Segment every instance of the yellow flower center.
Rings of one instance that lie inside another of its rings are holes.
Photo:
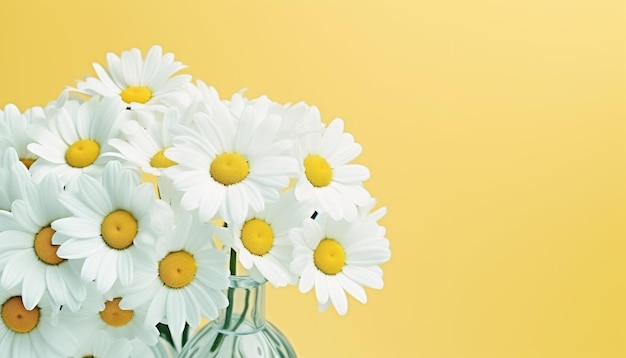
[[[245,179],[249,173],[249,165],[246,159],[242,155],[235,153],[222,153],[215,158],[211,164],[210,171],[211,176],[218,182],[224,185],[229,185],[238,183]]]
[[[263,256],[272,248],[274,240],[273,230],[267,222],[259,219],[251,219],[244,224],[241,233],[241,239],[244,246],[250,253],[259,256]]]
[[[33,330],[38,324],[40,316],[39,308],[37,306],[32,310],[27,310],[24,306],[20,296],[15,296],[8,299],[2,306],[2,312],[1,310],[2,319],[6,327],[17,333],[27,333]]]
[[[119,307],[119,302],[121,301],[121,297],[117,297],[110,301],[105,302],[105,308],[99,314],[102,320],[109,325],[115,327],[119,327],[123,326],[127,324],[132,320],[133,316],[133,310],[124,310]]]
[[[138,224],[135,218],[128,212],[124,210],[118,210],[112,212],[106,216],[101,225],[101,233],[104,241],[112,248],[120,250],[124,249],[132,245],[134,239],[138,231]]]
[[[326,160],[326,159],[316,154],[311,154],[304,159],[305,174],[307,178],[312,185],[316,187],[324,187],[330,184],[332,180],[333,176],[332,168]]]
[[[68,164],[69,165],[76,168],[83,168],[92,164],[93,164],[98,157],[100,153],[100,148],[99,144],[94,141],[90,139],[81,139],[70,145],[65,154],[65,159]]]
[[[171,252],[159,262],[159,274],[160,278],[165,285],[171,288],[182,288],[189,284],[195,276],[197,269],[197,265],[196,261],[192,255],[185,251],[177,251],[175,252]]]
[[[144,104],[152,98],[152,91],[148,88],[144,86],[130,86],[123,90],[120,94],[121,97],[124,102],[129,103],[135,102]]]
[[[314,252],[314,263],[319,270],[328,275],[334,275],[340,272],[345,265],[346,257],[343,247],[335,239],[324,238],[326,239],[321,240]]]
[[[160,150],[151,158],[150,165],[155,168],[167,168],[171,166],[176,165],[177,163],[171,160],[164,155],[166,148]]]
[[[24,165],[27,169],[29,169],[33,163],[34,163],[36,159],[26,158],[21,158],[20,160]]]
[[[34,245],[34,249],[36,254],[40,260],[47,264],[52,265],[57,265],[65,260],[57,256],[57,251],[60,245],[52,245],[52,238],[55,232],[56,231],[49,226],[44,228],[40,232],[35,235]]]

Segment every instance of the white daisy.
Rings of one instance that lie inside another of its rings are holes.
[[[164,115],[163,121],[153,121],[146,129],[136,121],[129,121],[123,124],[121,128],[125,138],[125,140],[118,138],[113,138],[108,142],[120,152],[109,154],[120,158],[128,162],[129,166],[139,169],[146,173],[157,176],[160,176],[163,169],[177,164],[165,156],[163,151],[172,146],[172,137],[171,130],[173,125],[177,124],[180,116],[177,108],[174,107],[169,109]]]
[[[217,228],[211,223],[201,224],[190,214],[183,213],[177,217],[174,227],[170,232],[160,239],[156,245],[156,253],[151,261],[142,260],[137,267],[136,278],[130,293],[126,294],[121,303],[121,308],[148,307],[146,325],[155,325],[159,322],[167,323],[176,346],[180,348],[180,338],[186,322],[193,327],[198,327],[201,316],[212,320],[218,316],[218,310],[227,306],[228,301],[223,292],[229,285],[228,274],[226,267],[227,256],[213,246],[211,238]]]
[[[319,214],[316,220],[310,219],[305,220],[303,227],[291,231],[290,236],[294,243],[294,258],[291,264],[291,269],[300,276],[299,289],[302,293],[306,293],[314,287],[321,312],[331,304],[341,316],[347,313],[348,304],[345,291],[362,303],[368,301],[363,286],[379,289],[383,288],[382,271],[379,266],[390,259],[389,241],[384,237],[376,222],[367,218],[359,218],[352,222],[342,220],[336,221],[324,214]]]
[[[51,307],[47,305],[44,299],[37,306],[30,310],[25,308],[20,295],[16,290],[0,289],[0,305],[1,309],[0,322],[0,357],[16,357],[65,358],[73,354],[79,343],[69,330],[64,320],[57,320],[57,324],[53,324]]]
[[[182,108],[181,113],[180,123],[185,126],[193,126],[194,117],[199,113],[204,113],[211,117],[219,118],[222,123],[226,121],[236,124],[241,114],[242,110],[235,113],[227,106],[227,102],[221,100],[219,94],[215,88],[207,85],[199,79],[195,87],[195,94],[190,104]]]
[[[85,259],[80,276],[86,281],[95,281],[100,292],[105,292],[118,280],[125,286],[132,284],[134,268],[133,258],[138,254],[138,245],[150,250],[161,231],[171,223],[169,207],[155,197],[152,185],[148,183],[140,184],[138,174],[121,166],[119,162],[111,162],[105,167],[102,183],[88,176],[81,176],[77,182],[78,192],[64,192],[59,199],[72,212],[73,216],[54,221],[51,226],[57,232],[52,243],[61,245],[57,252],[57,256],[68,259]]]
[[[32,139],[26,135],[26,128],[33,123],[41,122],[45,116],[42,107],[34,107],[27,110],[22,114],[16,106],[12,104],[7,104],[3,110],[0,109],[0,151],[4,151],[7,147],[14,147],[21,162],[28,168],[38,157],[27,149],[27,145],[32,142]]]
[[[50,296],[52,305],[56,307],[65,306],[74,311],[78,310],[85,297],[85,290],[74,264],[57,256],[58,245],[52,244],[55,231],[49,226],[54,220],[72,215],[59,201],[59,196],[63,189],[55,176],[49,175],[39,184],[29,181],[23,182],[24,200],[17,200],[12,204],[11,213],[0,212],[1,217],[10,215],[17,225],[14,229],[0,232],[0,268],[2,272],[0,283],[5,287],[11,289],[21,286],[21,294],[25,307],[30,310],[36,306],[46,291]]]
[[[248,215],[244,223],[228,228],[228,233],[233,236],[224,242],[233,242],[233,248],[237,251],[239,260],[250,276],[259,281],[265,279],[278,288],[290,284],[295,284],[295,277],[289,268],[293,252],[293,245],[289,237],[290,229],[300,227],[305,219],[310,218],[314,211],[312,207],[306,202],[298,202],[293,195],[293,189],[283,193],[278,202],[267,205],[263,212],[253,212]]]
[[[72,326],[76,336],[80,341],[89,340],[93,335],[103,331],[107,333],[112,339],[118,339],[123,338],[131,341],[137,339],[144,345],[151,346],[157,344],[159,333],[155,325],[150,326],[145,324],[147,310],[147,306],[130,309],[125,309],[120,307],[120,303],[123,298],[120,287],[116,286],[104,295],[100,294],[93,285],[87,285],[87,296],[80,310],[74,313],[69,311],[66,315],[68,320],[72,322]]]
[[[135,358],[150,358],[165,357],[170,358],[177,357],[178,354],[171,342],[167,341],[163,338],[159,338],[159,341],[156,345],[150,346],[144,344],[140,341],[135,339],[136,340],[131,341],[132,349],[130,357]]]
[[[161,46],[152,46],[148,52],[144,61],[139,49],[134,48],[129,51],[123,51],[120,57],[112,53],[107,53],[107,70],[95,62],[93,66],[98,78],[88,77],[85,82],[79,81],[77,85],[78,90],[90,95],[99,95],[107,97],[117,97],[124,101],[129,108],[136,109],[157,110],[161,111],[172,105],[188,102],[188,95],[184,87],[190,84],[191,75],[173,75],[177,72],[186,67],[179,62],[175,61],[173,53],[162,54]]]
[[[375,210],[372,210],[378,201],[374,198],[370,198],[369,203],[364,206],[359,207],[359,215],[360,220],[378,222],[385,215],[387,211],[386,207],[382,207]],[[386,236],[386,228],[377,224],[378,228],[376,235],[381,236]]]
[[[295,195],[298,200],[312,200],[314,205],[319,211],[327,213],[335,220],[344,219],[354,219],[357,215],[357,206],[364,206],[369,202],[370,196],[361,183],[369,178],[369,171],[365,166],[349,163],[361,153],[361,146],[354,142],[352,135],[343,132],[344,125],[342,119],[335,119],[325,130],[323,135],[310,135],[306,137],[299,157],[301,161],[301,172],[295,186]]]
[[[177,164],[165,156],[164,151],[172,145],[172,127],[179,122],[180,116],[178,108],[172,107],[165,112],[161,121],[151,121],[146,128],[133,119],[121,125],[125,140],[114,138],[108,142],[120,153],[110,153],[109,156],[120,158],[125,162],[125,166],[141,170],[147,181],[155,182],[159,197],[174,208],[178,209],[182,193],[175,189],[170,179],[161,175],[164,169]]]
[[[321,134],[323,127],[320,113],[318,108],[314,106],[310,106],[303,102],[299,102],[293,105],[289,104],[282,105],[272,101],[267,96],[263,96],[250,100],[246,99],[243,95],[243,91],[238,92],[233,95],[228,103],[229,108],[235,115],[235,117],[239,117],[246,106],[259,102],[268,102],[267,111],[267,115],[278,115],[282,120],[277,135],[277,139],[287,139],[294,140],[297,146],[301,140],[302,142],[304,136],[311,134]]]
[[[130,340],[123,338],[112,339],[106,331],[101,330],[94,333],[88,339],[84,339],[79,347],[72,357],[79,358],[90,357],[107,358],[125,358],[130,357],[133,347]]]
[[[198,209],[200,220],[205,221],[215,218],[217,214],[229,224],[241,223],[249,211],[262,211],[266,202],[278,201],[280,190],[288,185],[290,176],[294,175],[298,165],[293,158],[289,157],[284,153],[293,145],[290,141],[274,141],[281,119],[276,116],[265,116],[265,110],[256,106],[246,106],[236,126],[229,118],[217,117],[222,113],[230,113],[223,103],[215,104],[214,118],[202,112],[196,114],[195,119],[196,129],[185,128],[180,130],[180,135],[174,137],[173,142],[174,146],[165,151],[165,155],[179,164],[166,169],[164,173],[173,180],[174,186],[184,193],[181,202],[181,207],[186,210]]]
[[[48,174],[58,175],[63,185],[73,185],[74,181],[83,173],[97,178],[101,176],[103,167],[109,159],[104,154],[113,149],[108,144],[109,139],[118,135],[119,128],[118,121],[119,115],[124,109],[124,105],[119,101],[112,99],[100,99],[95,97],[89,101],[81,104],[76,101],[67,101],[64,106],[48,119],[45,125],[37,124],[28,128],[29,134],[35,141],[27,146],[29,150],[39,157],[30,168],[33,178],[38,181]]]
[[[0,153],[0,210],[10,211],[12,203],[16,200],[22,198],[22,192],[21,187],[22,183],[31,180],[31,176],[29,172],[20,160],[14,147],[10,147],[1,152]],[[14,227],[11,222],[7,227],[0,217],[0,230],[6,230]]]

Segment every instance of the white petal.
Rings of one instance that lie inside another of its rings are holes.
[[[22,282],[26,274],[31,271],[31,267],[33,264],[33,253],[28,250],[16,252],[2,272],[1,283],[4,288],[13,288]]]
[[[344,266],[342,271],[348,278],[361,285],[377,289],[383,289],[383,282],[382,277],[374,273],[370,270],[356,266]]]
[[[184,300],[186,308],[186,316],[185,318],[191,327],[194,327],[199,325],[201,317],[201,306],[199,302],[196,298],[197,292],[192,292],[191,286],[184,290],[180,290]]]
[[[169,290],[163,286],[156,293],[151,300],[147,313],[146,318],[146,323],[152,325],[157,323],[166,316],[166,306],[168,294]]]
[[[226,188],[226,197],[220,212],[223,216],[225,221],[230,224],[241,223],[246,217],[248,210],[248,201],[246,196],[241,191],[241,187],[235,184]]]
[[[169,328],[172,333],[174,338],[174,342],[178,349],[180,349],[181,343],[180,339],[184,326],[185,308],[184,303],[180,294],[179,290],[170,290],[168,296],[166,307],[167,316],[167,320]]]
[[[26,334],[17,334],[14,340],[11,355],[13,357],[28,357],[31,352],[30,348],[32,344],[30,341],[30,335]]]
[[[332,121],[328,126],[324,132],[321,143],[321,147],[324,153],[332,153],[336,151],[336,149],[340,143],[342,138],[344,127],[343,120],[337,118]]]
[[[367,302],[367,298],[366,293],[362,286],[356,283],[348,278],[341,272],[336,275],[340,285],[352,296],[360,302],[365,304]]]
[[[222,187],[217,187],[216,185],[216,190],[206,190],[202,196],[198,207],[199,211],[199,217],[201,221],[207,221],[213,219],[218,210],[222,204],[226,195],[226,189]],[[184,194],[187,196],[188,192]]]
[[[84,281],[89,282],[94,281],[97,277],[104,255],[105,254],[101,253],[96,255],[92,255],[86,258],[83,264],[81,271],[81,276]]]
[[[79,346],[73,335],[61,325],[54,327],[48,323],[41,322],[38,327],[41,331],[41,336],[59,356],[67,357],[74,353],[75,349]]]
[[[98,274],[96,278],[96,285],[99,292],[103,293],[109,290],[117,280],[117,270],[114,269],[117,265],[117,260],[120,253],[116,250],[110,249],[105,252]]]
[[[39,302],[46,288],[45,279],[45,272],[43,267],[39,264],[34,264],[27,272],[24,278],[22,290],[23,292],[22,298],[24,306],[27,310],[32,310]]]
[[[45,343],[40,331],[38,330],[37,332],[33,331],[31,339],[37,343],[33,344],[33,348],[36,354],[36,357],[45,357],[49,355],[50,353],[46,344]],[[0,341],[0,346],[2,346],[2,344]]]
[[[370,173],[367,167],[361,165],[353,164],[351,165],[346,165],[333,169],[333,181],[339,182],[345,184],[357,184],[361,183],[366,180],[370,178]]]
[[[104,91],[100,94],[107,96],[116,96],[119,92],[118,86],[111,79],[106,71],[101,65],[97,63],[93,63],[92,65],[96,73],[103,85],[102,88]],[[78,87],[81,88],[81,84],[79,83]]]
[[[101,217],[109,213],[114,209],[108,194],[102,186],[99,181],[89,176],[82,175],[77,179],[77,186],[79,194],[72,194],[77,195],[79,200],[90,208],[94,212],[98,213],[100,217]],[[78,212],[78,210],[66,205],[75,215],[80,216],[82,211]],[[65,195],[61,195],[61,201],[65,204]]]
[[[305,269],[310,265],[311,265],[312,260],[311,259],[312,255],[298,255],[298,256],[294,258],[290,265],[291,270],[295,273],[299,275],[300,275],[305,272]],[[311,252],[307,250],[307,252],[309,252],[310,253]]]
[[[340,315],[344,315],[347,313],[348,305],[346,296],[344,291],[340,285],[338,280],[337,280],[336,276],[328,276],[327,280],[329,288],[329,293],[330,299],[333,305],[337,311]]]
[[[8,352],[12,351],[14,342],[15,334],[13,334],[13,332],[9,333],[7,328],[3,327],[3,328],[0,332],[3,332],[4,334],[0,339],[0,347],[4,348],[3,349],[3,352]]]
[[[67,292],[67,287],[65,282],[63,279],[59,266],[48,266],[45,271],[45,277],[46,281],[45,284],[52,299],[56,304],[63,305],[70,301],[66,294]]]
[[[325,274],[321,273],[317,273],[315,277],[315,291],[317,300],[321,303],[326,302],[329,298],[327,278]]]
[[[305,293],[309,292],[312,289],[315,284],[315,275],[318,273],[312,263],[311,266],[306,269],[300,278],[300,282],[299,286],[300,292]]]
[[[5,256],[2,254],[15,250],[19,250],[31,248],[34,240],[32,235],[21,231],[12,230],[0,232],[0,257]]]
[[[56,220],[51,225],[54,230],[68,236],[75,238],[81,238],[85,239],[97,237],[101,236],[101,223],[86,219],[75,217],[69,217]]]
[[[205,292],[208,291],[204,288],[201,288],[197,283],[193,282],[189,285],[195,287],[197,292],[202,292],[202,294],[196,296],[201,305],[201,310],[203,315],[208,319],[212,320],[216,318],[219,314],[217,306],[215,302],[211,299],[210,295]],[[228,304],[226,297],[222,293],[223,299]]]
[[[119,280],[122,285],[127,287],[131,285],[133,280],[133,264],[132,257],[129,250],[124,250],[119,252],[119,255],[117,259],[117,272]]]
[[[75,259],[88,257],[92,255],[105,248],[106,248],[106,245],[102,239],[98,237],[94,238],[82,239],[70,239],[65,242],[58,247],[57,255],[62,258],[69,259]]]

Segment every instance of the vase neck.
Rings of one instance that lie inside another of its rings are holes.
[[[265,323],[265,283],[259,283],[247,276],[230,276],[230,286],[226,293],[229,301],[229,307],[220,310],[219,317],[211,323],[220,331],[229,334],[250,334],[258,331],[264,327]]]

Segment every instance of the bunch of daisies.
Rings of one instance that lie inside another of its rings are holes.
[[[301,103],[281,106],[264,96],[251,100],[238,93],[229,100],[221,100],[215,89],[178,72],[186,67],[154,45],[143,58],[138,49],[107,55],[107,66],[93,64],[97,77],[90,77],[65,91],[52,103],[21,112],[12,104],[0,111],[0,356],[80,357],[87,356],[110,357],[151,356],[150,347],[158,343],[158,323],[166,323],[178,348],[185,326],[197,327],[202,317],[213,320],[229,303],[225,294],[235,262],[253,279],[276,286],[297,285],[303,294],[314,288],[320,311],[331,305],[343,316],[349,307],[346,293],[363,303],[367,300],[365,288],[383,288],[381,264],[390,259],[389,241],[378,222],[385,213],[362,185],[371,175],[366,167],[352,163],[362,150],[337,118],[325,126],[316,107]]]

